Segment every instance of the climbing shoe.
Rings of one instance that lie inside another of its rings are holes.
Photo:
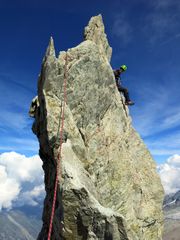
[[[131,101],[128,101],[124,103],[127,105],[134,105],[135,103]]]

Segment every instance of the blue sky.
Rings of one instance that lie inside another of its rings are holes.
[[[1,31],[0,44],[0,81],[1,93],[0,97],[1,105],[0,132],[0,153],[13,151],[30,156],[38,154],[38,143],[31,130],[32,121],[28,116],[29,105],[37,90],[37,78],[40,71],[41,63],[43,57],[51,35],[53,36],[57,53],[62,50],[75,46],[82,41],[84,28],[87,24],[91,16],[102,13],[109,42],[113,49],[111,67],[116,68],[123,64],[128,65],[128,71],[122,76],[124,85],[129,88],[131,97],[136,103],[130,110],[134,126],[143,138],[158,164],[165,162],[167,158],[175,154],[180,154],[180,96],[179,92],[180,86],[180,70],[179,66],[180,60],[180,2],[175,0],[156,0],[148,1],[142,0],[122,1],[118,0],[104,1],[100,0],[82,1],[61,1],[52,0],[50,4],[49,1],[15,1],[1,0],[0,9],[0,27]]]
[[[27,116],[32,98],[37,94],[37,80],[44,54],[51,35],[55,42],[56,53],[78,45],[83,39],[83,31],[91,16],[102,14],[108,39],[113,51],[111,63],[113,68],[117,68],[122,64],[126,64],[128,68],[127,72],[122,76],[123,84],[129,89],[131,98],[137,103],[130,108],[133,124],[145,142],[157,163],[160,176],[166,193],[174,192],[180,189],[180,96],[179,92],[180,86],[180,6],[179,0],[128,0],[116,0],[106,1],[100,0],[80,1],[38,0],[25,1],[21,0],[1,0],[0,7],[0,87],[1,91],[0,98],[1,105],[0,132],[0,209],[8,209],[17,206],[27,205],[36,206],[44,200],[44,190],[42,164],[38,156],[38,142],[31,130],[33,120]]]

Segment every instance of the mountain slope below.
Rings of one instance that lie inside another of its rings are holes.
[[[37,236],[42,224],[42,221],[37,217],[39,216],[30,216],[26,215],[21,211],[15,210],[13,210],[8,212],[4,212],[0,214],[0,224],[1,228],[0,235],[0,240],[33,240],[37,239]]]
[[[165,196],[164,203],[164,214],[165,218],[164,229],[163,240],[180,240],[180,191],[175,192],[177,193],[170,194]]]

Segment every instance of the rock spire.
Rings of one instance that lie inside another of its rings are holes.
[[[104,31],[104,26],[101,15],[92,17],[84,33],[84,41],[77,46],[60,53],[59,57],[55,56],[53,40],[51,38],[42,67],[38,82],[38,106],[33,110],[35,119],[33,126],[33,132],[37,135],[40,145],[39,153],[42,160],[45,177],[46,198],[44,202],[43,221],[43,226],[37,240],[46,239],[49,227],[55,180],[60,138],[59,133],[59,126],[62,120],[61,115],[64,98],[65,57],[67,53],[67,103],[65,107],[65,118],[63,134],[62,157],[59,163],[60,167],[58,173],[59,183],[55,209],[55,213],[51,240],[87,240],[157,240],[162,238],[162,227],[163,223],[162,204],[164,194],[160,179],[156,171],[156,165],[150,153],[137,132],[132,127],[128,109],[123,103],[124,99],[117,90],[112,69],[109,63],[112,51]]]

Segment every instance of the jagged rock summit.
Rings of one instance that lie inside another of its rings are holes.
[[[47,239],[53,198],[56,173],[56,167],[60,145],[60,125],[62,121],[61,113],[64,105],[64,80],[67,76],[67,101],[65,105],[62,153],[62,157],[59,163],[58,174],[59,183],[55,208],[55,213],[51,240],[99,240],[156,240],[161,239],[163,222],[162,209],[162,203],[164,195],[160,179],[156,171],[156,166],[148,150],[138,134],[132,127],[128,109],[123,103],[123,98],[117,90],[113,73],[110,62],[112,51],[106,36],[101,15],[92,17],[84,33],[84,41],[76,47],[70,49],[66,52],[61,52],[57,58],[52,37],[46,52],[38,82],[38,97],[32,101],[31,116],[33,109],[35,120],[33,126],[33,132],[37,135],[40,145],[40,156],[43,162],[43,167],[45,175],[45,182],[46,196],[44,204],[43,221],[43,226],[37,240]],[[35,102],[39,103],[34,109]],[[64,71],[67,65],[67,72]]]

